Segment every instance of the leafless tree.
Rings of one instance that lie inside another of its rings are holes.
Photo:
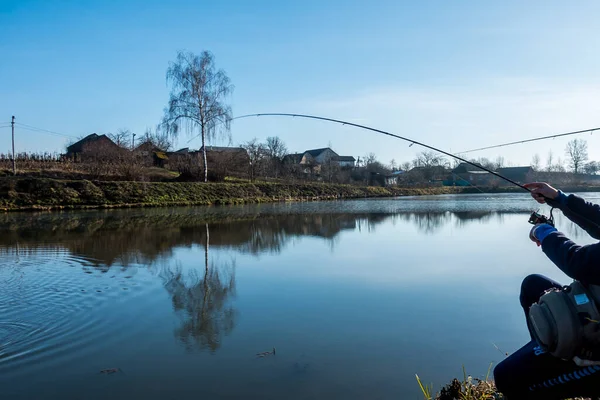
[[[503,168],[505,165],[505,160],[503,156],[498,156],[495,161],[494,164],[495,170],[500,169],[498,168]]]
[[[531,167],[532,167],[534,171],[539,171],[540,167],[540,158],[539,154],[536,153],[532,158],[531,163]]]
[[[230,139],[230,124],[232,117],[231,107],[224,102],[234,88],[225,72],[221,70],[216,70],[213,55],[207,51],[203,51],[199,56],[190,52],[179,52],[176,61],[168,67],[166,75],[167,81],[172,83],[172,87],[169,101],[163,120],[163,125],[169,133],[176,137],[181,130],[182,125],[186,127],[189,135],[199,130],[202,141],[202,145],[204,168],[204,181],[208,181],[208,170],[206,152],[206,140],[211,141],[219,134]]]
[[[488,169],[494,170],[498,168],[496,162],[491,162],[488,158],[484,157],[481,157],[477,159],[471,159],[470,161],[476,164],[484,167]]]
[[[405,171],[409,171],[411,169],[411,165],[410,162],[403,162],[400,167],[401,170]]]
[[[149,128],[147,128],[144,134],[140,139],[140,142],[150,142],[156,147],[164,151],[169,151],[173,148],[172,138],[165,132],[158,129],[153,130]]]
[[[584,140],[578,139],[574,139],[569,141],[566,147],[565,152],[569,159],[569,164],[572,169],[574,173],[578,174],[588,158],[587,147],[587,142]]]
[[[131,142],[132,132],[127,129],[121,128],[115,133],[109,133],[108,136],[112,141],[120,147],[125,148],[131,148],[132,140]]]
[[[559,157],[554,165],[552,169],[555,172],[566,172],[566,168],[565,168],[563,163],[560,157]]]
[[[266,139],[265,150],[266,154],[269,160],[270,169],[274,174],[275,178],[277,178],[282,167],[282,161],[287,152],[287,148],[282,140],[278,137],[269,137]]]
[[[428,168],[434,166],[444,165],[445,161],[446,161],[444,157],[437,153],[432,151],[424,151],[419,153],[416,158],[413,162],[415,166]]]
[[[363,163],[365,167],[376,162],[377,162],[376,155],[372,152],[368,154],[363,158]]]
[[[550,150],[547,156],[546,167],[546,171],[548,172],[552,172],[553,168],[553,152]]]
[[[247,151],[249,158],[249,177],[251,181],[254,181],[263,168],[266,157],[266,152],[265,145],[261,143],[255,138],[243,144],[242,147]]]
[[[394,171],[396,170],[398,165],[397,164],[395,160],[396,159],[392,159],[390,162],[390,166],[389,164],[391,170]]]

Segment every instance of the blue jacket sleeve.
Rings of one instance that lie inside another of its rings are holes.
[[[578,225],[588,233],[592,237],[600,240],[600,205],[591,203],[576,195],[572,194],[567,196],[561,192],[556,200],[548,201],[548,204],[561,210],[566,217]]]
[[[584,283],[600,285],[600,243],[593,244],[582,246],[575,243],[569,239],[562,233],[557,230],[548,234],[542,242],[542,249],[549,259],[568,276]]]

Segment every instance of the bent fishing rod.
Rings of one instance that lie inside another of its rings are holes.
[[[415,140],[395,134],[389,132],[363,125],[341,120],[318,116],[302,114],[282,113],[261,113],[259,114],[248,114],[232,118],[233,120],[253,117],[272,116],[294,117],[325,121],[352,126],[382,134],[406,141],[411,143],[409,147],[415,144],[443,154],[478,168],[519,187],[529,192],[532,190],[504,176],[483,166],[463,158],[440,149]]]
[[[254,117],[271,116],[294,117],[309,119],[326,121],[355,127],[375,132],[406,141],[410,143],[409,147],[416,144],[448,156],[478,168],[491,174],[531,193],[532,190],[521,184],[483,166],[446,151],[440,149],[415,140],[392,133],[371,127],[346,121],[325,117],[305,114],[283,113],[260,113],[256,114],[251,114],[243,115],[232,118],[232,120]],[[531,214],[528,222],[532,224],[547,223],[554,225],[552,211],[554,207],[551,207],[550,216],[549,218],[539,214],[535,211]],[[583,220],[599,229],[600,224],[570,210],[574,214]],[[542,195],[546,200],[550,199]]]

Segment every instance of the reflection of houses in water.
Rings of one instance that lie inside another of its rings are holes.
[[[142,212],[114,214],[73,214],[43,219],[24,216],[21,226],[16,222],[20,219],[14,215],[0,216],[0,227],[5,233],[0,238],[0,251],[9,249],[19,242],[22,253],[38,249],[64,251],[86,259],[88,263],[102,271],[108,271],[112,265],[126,266],[136,264],[149,264],[163,257],[168,258],[175,248],[203,245],[206,239],[205,218],[201,215],[163,211],[146,214]],[[253,254],[264,252],[280,252],[292,238],[307,236],[317,237],[332,242],[343,231],[370,229],[388,220],[395,219],[413,224],[422,232],[432,233],[451,223],[459,225],[474,221],[485,221],[494,217],[501,221],[503,213],[470,211],[464,212],[373,213],[335,214],[248,215],[241,219],[210,223],[210,240],[212,248],[225,248]],[[526,219],[529,214],[521,213]]]

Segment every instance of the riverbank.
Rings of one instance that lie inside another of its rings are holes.
[[[432,386],[425,385],[420,379],[418,375],[415,377],[423,395],[423,400],[501,400],[505,399],[503,395],[497,391],[494,382],[490,379],[491,367],[488,375],[483,379],[473,378],[465,374],[462,380],[454,379],[448,384],[443,387],[440,391],[434,394]],[[592,400],[594,399],[577,397],[564,400]]]
[[[391,188],[312,183],[287,184],[258,182],[254,183],[207,183],[185,182],[134,182],[112,181],[60,180],[45,178],[33,178],[5,177],[0,180],[0,209],[5,211],[24,210],[78,209],[93,208],[146,207],[206,205],[219,205],[292,201],[308,201],[382,197],[434,195],[466,192],[463,188],[442,187],[424,188]]]
[[[292,201],[313,201],[364,198],[432,195],[470,193],[492,193],[523,192],[522,188],[514,187],[487,188],[465,187],[440,187],[412,188],[360,186],[318,183],[298,183],[294,184],[259,182],[253,183],[209,183],[187,182],[138,182],[116,181],[63,180],[57,179],[29,177],[2,177],[0,181],[0,211],[105,208],[182,206],[207,205],[224,205]],[[600,191],[600,188],[591,188],[565,188],[566,192],[581,191]]]

